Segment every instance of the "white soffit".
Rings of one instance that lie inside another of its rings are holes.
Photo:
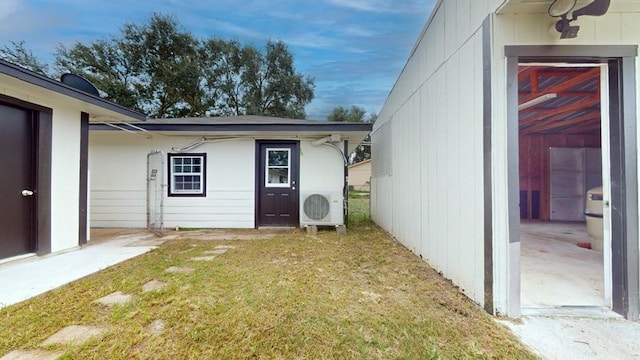
[[[500,14],[537,13],[547,13],[549,7],[554,0],[506,0],[498,9],[496,12]],[[640,0],[612,0],[609,12],[636,12],[640,11]],[[578,0],[576,8],[580,8],[593,1],[591,0]]]

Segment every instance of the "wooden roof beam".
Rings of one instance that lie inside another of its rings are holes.
[[[600,68],[594,68],[590,70],[563,82],[537,93],[533,93],[518,100],[520,105],[521,104],[543,95],[550,93],[555,93],[559,95],[569,89],[575,86],[585,82],[591,80],[600,75]]]
[[[599,120],[601,115],[600,112],[591,112],[591,113],[578,117],[570,119],[557,121],[558,120],[547,120],[540,123],[534,124],[524,130],[523,129],[523,133],[528,134],[541,132],[546,131],[552,131],[556,129],[564,127],[578,124],[582,123],[586,123],[592,120]]]
[[[587,108],[597,104],[599,104],[600,100],[599,96],[593,96],[587,99],[579,101],[559,108],[555,108],[551,109],[535,114],[530,118],[520,121],[520,125],[525,125],[531,122],[538,121],[543,118],[553,116],[558,120],[562,119],[563,115],[564,114],[578,110],[582,108]],[[526,110],[522,111],[526,113]]]

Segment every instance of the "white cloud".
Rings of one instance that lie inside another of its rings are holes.
[[[262,32],[252,30],[248,28],[236,25],[228,22],[213,20],[209,21],[213,24],[213,27],[239,36],[258,39],[264,39],[268,38],[268,35]]]
[[[1,5],[0,6],[0,21],[3,23],[7,20],[11,18],[14,14],[18,12],[21,7],[20,0],[3,0]]]
[[[424,0],[397,0],[393,1],[385,0],[328,0],[326,1],[336,6],[354,9],[357,10],[369,12],[384,13],[427,13],[432,8],[433,1],[428,1],[426,6]]]

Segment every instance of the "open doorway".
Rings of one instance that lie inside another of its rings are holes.
[[[518,116],[520,221],[521,307],[523,312],[562,308],[579,308],[611,309],[611,275],[610,252],[609,209],[603,199],[610,199],[610,182],[608,169],[609,150],[607,144],[608,132],[608,75],[607,64],[525,63],[518,66]]]
[[[636,79],[637,46],[547,46],[505,46],[507,61],[507,98],[508,120],[507,124],[508,140],[507,146],[509,219],[508,224],[509,252],[507,256],[507,313],[516,317],[522,313],[521,284],[521,221],[519,161],[520,152],[519,145],[520,70],[522,66],[533,66],[552,67],[559,64],[572,66],[582,64],[600,68],[600,103],[602,116],[600,120],[603,182],[604,193],[603,198],[604,229],[611,232],[605,235],[603,249],[604,304],[611,303],[609,309],[629,319],[638,319],[640,308],[640,273],[638,205],[638,181],[637,112],[636,101],[638,85]],[[541,105],[548,100],[537,100]],[[576,77],[566,81],[576,82]]]

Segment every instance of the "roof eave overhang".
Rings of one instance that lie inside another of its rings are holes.
[[[17,65],[4,61],[0,60],[0,74],[7,76],[46,90],[75,99],[88,104],[91,106],[95,106],[121,116],[129,121],[146,121],[146,115],[120,105],[90,94],[84,92],[57,81],[23,68]]]
[[[551,0],[539,0],[535,1],[527,0],[505,0],[497,9],[496,14],[547,14],[549,7],[553,1]],[[612,1],[608,12],[625,13],[640,11],[640,3],[636,0],[618,0],[616,1]],[[578,0],[575,8],[580,8],[590,3],[590,0]]]
[[[372,128],[372,124],[366,123],[346,123],[324,124],[153,124],[144,123],[135,125],[145,130],[151,132],[175,133],[177,136],[181,133],[232,133],[244,132],[248,133],[263,132],[315,132],[319,133],[336,132],[370,132]],[[90,130],[95,131],[111,131],[118,130],[106,124],[96,123],[90,125]]]

